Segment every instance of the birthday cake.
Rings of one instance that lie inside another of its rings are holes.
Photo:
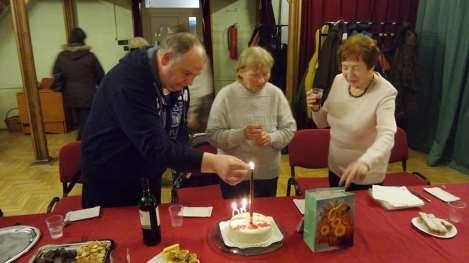
[[[251,224],[250,219],[250,213],[241,213],[233,216],[229,222],[228,231],[228,236],[231,241],[239,244],[250,245],[254,245],[259,244],[266,241],[271,237],[272,233],[272,221],[267,217],[261,214],[257,213],[253,213],[253,219]]]

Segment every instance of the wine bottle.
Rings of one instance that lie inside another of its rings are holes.
[[[150,246],[157,245],[161,240],[160,224],[159,211],[158,205],[156,199],[152,193],[150,187],[148,178],[143,178],[142,181],[143,196],[142,197],[139,204],[139,210],[140,220],[143,236],[143,240],[146,246]]]

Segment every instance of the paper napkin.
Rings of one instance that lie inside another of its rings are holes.
[[[451,202],[455,201],[460,200],[460,198],[444,190],[439,187],[432,187],[428,188],[424,188],[425,191],[429,193],[443,201],[447,202]]]
[[[372,198],[379,202],[383,207],[389,210],[408,208],[415,207],[419,207],[424,205],[424,202],[419,198],[411,193],[405,186],[395,187],[391,186],[387,186],[373,185],[371,189],[371,194]]]
[[[206,207],[192,207],[184,206],[182,210],[182,213],[183,217],[210,217],[212,212],[213,208],[212,206]]]
[[[100,206],[96,206],[96,207],[67,212],[65,217],[65,221],[68,221],[71,222],[86,219],[97,217],[99,216],[100,212]]]
[[[304,215],[305,207],[305,199],[293,199],[293,201],[299,211],[302,215]]]

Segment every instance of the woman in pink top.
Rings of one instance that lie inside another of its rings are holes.
[[[379,52],[376,41],[367,36],[359,34],[350,37],[342,43],[338,51],[338,55],[341,65],[342,73],[337,75],[334,80],[329,94],[322,107],[317,111],[313,111],[312,118],[319,128],[330,127],[331,139],[329,147],[329,182],[331,187],[343,185],[350,190],[366,189],[373,184],[382,184],[387,170],[387,165],[394,142],[394,134],[396,130],[396,124],[394,115],[397,90],[390,83],[374,70],[378,60]],[[319,100],[318,95],[311,92],[307,97],[308,106],[312,107]]]

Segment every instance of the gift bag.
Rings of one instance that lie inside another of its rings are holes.
[[[353,246],[354,226],[355,202],[355,194],[353,193],[344,191],[344,188],[317,188],[319,189],[307,190],[305,194],[304,240],[311,250],[315,252],[326,251]]]

